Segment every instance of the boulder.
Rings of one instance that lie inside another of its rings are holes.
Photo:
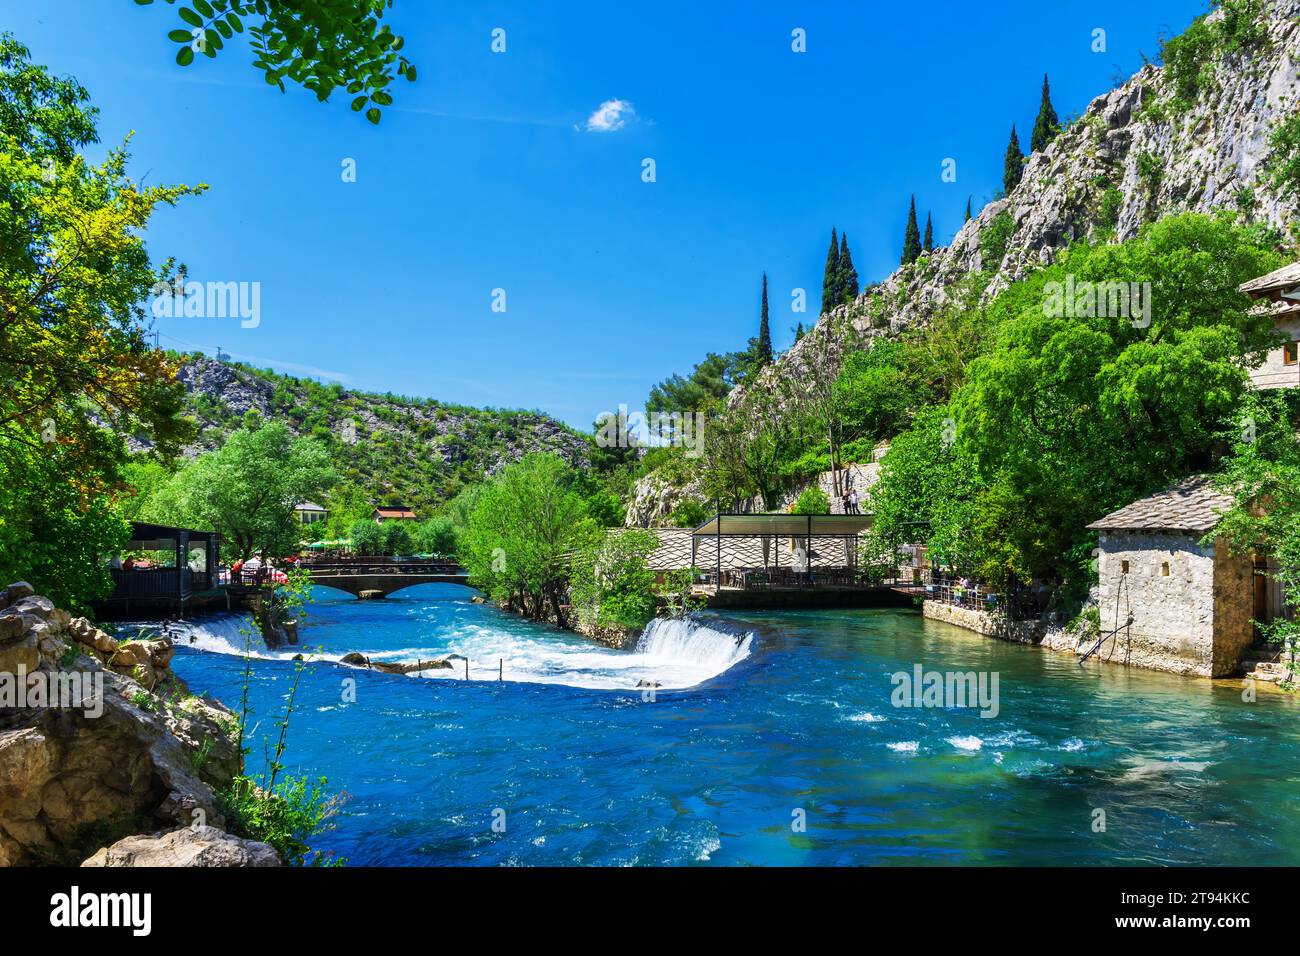
[[[360,667],[369,667],[369,660],[363,655],[357,652],[350,652],[340,657],[340,663]]]
[[[33,615],[43,620],[47,620],[56,609],[53,603],[44,596],[30,595],[17,600],[11,600],[9,610],[16,610],[25,615]]]
[[[115,827],[117,837],[136,830],[191,824],[197,819],[209,824],[224,824],[212,791],[192,766],[192,746],[172,731],[168,720],[179,720],[160,699],[156,710],[136,707],[129,698],[143,690],[138,683],[100,667],[95,660],[81,655],[72,666],[78,670],[103,673],[103,712],[91,717],[84,710],[55,708],[0,709],[0,864],[28,864],[36,862],[78,862],[86,852],[68,860],[67,855],[79,851],[89,827]]]
[[[22,617],[17,615],[9,616],[0,615],[0,644],[16,640],[22,637],[28,628]]]
[[[6,604],[11,605],[24,598],[31,596],[35,594],[34,588],[28,583],[24,581],[20,581],[8,585],[5,590]]]
[[[211,826],[196,826],[152,834],[127,837],[99,851],[80,865],[84,867],[273,867],[283,865],[276,851],[267,844],[237,837]]]
[[[19,639],[0,644],[0,673],[17,673],[20,666],[30,672],[36,670],[41,661],[41,655],[38,638],[34,631],[26,631]]]

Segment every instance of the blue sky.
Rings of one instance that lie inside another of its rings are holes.
[[[830,228],[845,229],[863,282],[886,276],[897,264],[910,193],[935,217],[937,243],[958,229],[968,193],[978,209],[999,188],[1008,129],[1016,121],[1026,147],[1046,69],[1058,114],[1068,118],[1157,53],[1160,33],[1181,31],[1205,6],[1200,0],[1115,0],[1057,5],[1038,2],[549,4],[399,0],[389,18],[420,71],[417,84],[398,83],[395,102],[377,128],[350,112],[342,94],[326,105],[292,85],[284,95],[265,85],[241,43],[185,69],[173,64],[176,7],[116,0],[0,1],[0,24],[30,46],[36,61],[82,81],[101,110],[102,146],[114,145],[134,129],[132,171],[150,182],[209,183],[211,192],[158,214],[147,236],[154,258],[176,255],[195,280],[260,282],[261,322],[251,329],[232,318],[167,318],[157,322],[163,346],[224,351],[252,363],[365,388],[477,405],[538,408],[584,429],[604,410],[641,404],[651,384],[715,351],[737,350],[757,331],[761,273],[768,272],[776,346],[788,346],[796,321],[814,322]],[[632,104],[619,129],[587,130],[588,117],[610,99]],[[791,289],[807,289],[808,313],[791,312]],[[941,183],[941,163],[956,159],[958,182]],[[506,53],[491,52],[491,31],[506,30]],[[806,30],[807,53],[790,50],[794,28]],[[1106,53],[1092,53],[1093,29],[1106,30]],[[655,160],[657,182],[641,181],[645,157]],[[505,289],[507,312],[490,309],[496,288]],[[356,183],[341,178],[344,159],[356,160]]]

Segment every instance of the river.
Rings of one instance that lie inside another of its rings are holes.
[[[464,588],[426,584],[373,603],[318,588],[301,639],[319,654],[302,678],[285,760],[290,772],[324,775],[348,796],[330,831],[314,842],[356,864],[391,865],[1300,864],[1300,842],[1290,837],[1289,820],[1300,808],[1300,713],[1290,696],[1265,687],[1256,703],[1243,702],[1238,683],[1187,679],[1091,662],[1081,669],[1072,657],[991,640],[897,610],[786,612],[656,624],[638,652],[614,651],[469,601]],[[172,667],[196,691],[237,706],[243,673],[238,619],[226,616],[186,624]],[[893,675],[919,666],[926,671],[997,674],[997,714],[969,707],[897,707]],[[263,653],[253,662],[251,771],[258,771],[294,671],[290,655]],[[471,664],[420,676],[385,675],[333,663],[349,650],[401,662],[459,653]]]

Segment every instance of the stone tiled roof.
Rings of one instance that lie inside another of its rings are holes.
[[[761,540],[756,537],[725,537],[721,539],[723,569],[761,568],[767,565],[789,567],[794,559],[788,537],[770,536],[769,551],[765,563]],[[659,538],[660,546],[647,560],[651,570],[671,570],[691,567],[691,529],[658,528],[652,529]],[[814,567],[842,566],[848,563],[844,537],[813,535],[811,562]],[[717,540],[710,536],[700,536],[696,549],[696,566],[706,570],[714,569],[717,562]]]
[[[1233,499],[1213,487],[1207,476],[1196,476],[1180,482],[1167,490],[1132,503],[1089,525],[1090,530],[1167,531],[1208,532],[1218,524],[1222,514],[1232,507]]]
[[[1242,284],[1239,288],[1242,292],[1258,297],[1270,293],[1274,293],[1300,286],[1300,262],[1292,263],[1266,275]]]

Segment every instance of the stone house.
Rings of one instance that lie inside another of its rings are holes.
[[[1234,673],[1255,638],[1255,619],[1267,619],[1270,600],[1280,609],[1280,599],[1252,555],[1233,554],[1221,538],[1202,544],[1232,504],[1232,499],[1214,488],[1207,477],[1198,476],[1183,480],[1167,490],[1132,503],[1087,526],[1099,532],[1098,569],[1098,603],[1102,634],[1113,634],[1097,654],[1101,659],[1187,675],[1221,677]]]
[[[1255,299],[1271,313],[1275,327],[1284,340],[1281,346],[1270,351],[1261,366],[1251,371],[1251,380],[1254,387],[1262,389],[1300,387],[1300,261],[1241,285],[1240,290]]]

